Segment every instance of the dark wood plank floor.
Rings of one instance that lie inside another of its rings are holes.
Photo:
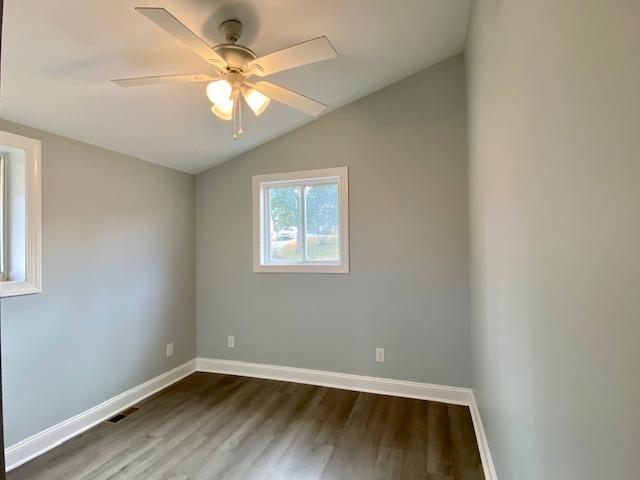
[[[393,479],[422,480],[473,480],[484,479],[469,411],[466,407],[284,382],[216,374],[196,373],[139,404],[139,410],[116,423],[105,422],[9,473],[9,480],[28,479],[126,479],[351,480]]]

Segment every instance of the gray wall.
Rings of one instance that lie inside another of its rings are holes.
[[[197,185],[198,356],[231,359],[464,386],[470,383],[469,350],[466,106],[463,58],[458,56],[408,78],[198,176]],[[349,166],[351,274],[252,274],[251,176],[255,174],[344,166]],[[386,348],[387,363],[374,362],[376,346]],[[227,335],[236,335],[236,349],[226,348]]]
[[[2,363],[6,445],[10,445],[104,401],[184,362],[195,356],[195,182],[192,176],[48,133],[0,121],[0,129],[39,139],[42,143],[43,249],[43,293],[35,295],[2,299]],[[175,356],[166,359],[165,344],[172,341],[175,345]]]
[[[591,480],[640,478],[640,376],[637,369],[640,356],[640,117],[640,2],[633,0],[548,0],[526,1],[480,0],[474,4],[467,50],[470,93],[470,159],[474,304],[473,335],[473,380],[499,477],[505,480]]]

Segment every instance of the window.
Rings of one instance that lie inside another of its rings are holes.
[[[40,192],[40,141],[6,132],[0,132],[0,297],[37,293],[41,291],[41,269],[40,265],[41,255]]]
[[[348,246],[348,200],[347,167],[254,176],[253,181],[254,272],[345,273],[349,273]]]

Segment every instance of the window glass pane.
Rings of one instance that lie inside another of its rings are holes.
[[[307,255],[307,261],[339,261],[339,204],[338,183],[305,186],[305,236]]]
[[[270,261],[301,261],[303,257],[302,246],[299,233],[301,224],[301,186],[271,187],[268,192],[269,198],[269,241]]]

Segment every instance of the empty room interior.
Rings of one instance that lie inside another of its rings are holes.
[[[109,0],[0,0],[0,302],[1,352],[0,479],[337,480],[639,480],[640,474],[640,1],[636,0]]]

